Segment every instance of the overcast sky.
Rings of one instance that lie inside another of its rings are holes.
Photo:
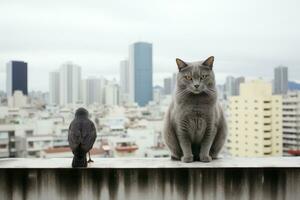
[[[128,56],[128,45],[136,41],[145,41],[153,43],[154,79],[154,84],[161,84],[163,78],[177,71],[175,61],[176,57],[189,61],[201,60],[211,55],[215,56],[215,69],[218,83],[222,83],[227,75],[252,77],[263,77],[269,80],[273,77],[273,68],[279,65],[285,65],[289,67],[290,79],[300,80],[300,1],[296,0],[247,0],[205,1],[151,0],[147,1],[143,0],[76,1],[50,0],[52,1],[28,0],[24,1],[0,0],[0,90],[5,90],[6,63],[10,60],[23,60],[28,62],[29,72],[29,90],[48,90],[48,72],[58,69],[61,64],[66,61],[72,61],[82,67],[83,77],[96,76],[103,76],[109,78],[118,77],[120,61]]]

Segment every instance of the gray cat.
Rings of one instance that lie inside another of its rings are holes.
[[[221,107],[217,101],[217,93],[215,85],[215,78],[213,68],[214,57],[212,56],[204,61],[188,63],[176,58],[176,62],[179,70],[177,77],[177,82],[173,100],[166,114],[164,130],[164,139],[171,152],[171,158],[174,160],[181,160],[183,162],[191,162],[196,161],[209,162],[213,159],[217,159],[219,153],[224,145],[227,133],[227,127],[223,112]]]

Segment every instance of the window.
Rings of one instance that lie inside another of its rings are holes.
[[[26,136],[32,136],[33,134],[33,130],[26,130],[25,132]]]

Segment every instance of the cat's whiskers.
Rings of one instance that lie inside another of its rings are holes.
[[[212,88],[205,88],[207,89],[203,90],[209,94],[213,95],[216,94],[216,90]]]
[[[178,90],[176,91],[176,95],[180,96],[178,97],[183,97],[190,93],[186,88],[184,89]]]

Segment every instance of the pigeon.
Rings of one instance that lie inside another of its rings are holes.
[[[90,150],[91,150],[96,139],[96,129],[94,123],[89,119],[88,118],[89,114],[87,110],[83,108],[80,108],[76,110],[76,111],[74,120],[71,123],[69,127],[68,136],[69,145],[74,155],[72,163],[72,167],[87,167],[88,162],[93,162],[91,159],[90,154]],[[86,154],[88,153],[89,155],[89,159],[87,162]]]

